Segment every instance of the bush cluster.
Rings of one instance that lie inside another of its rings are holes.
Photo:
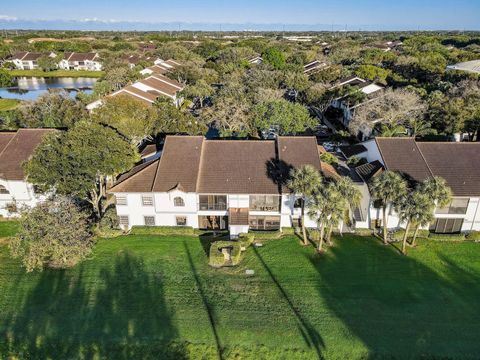
[[[195,232],[193,228],[188,226],[133,226],[130,233],[134,235],[195,235]]]
[[[216,241],[211,244],[209,254],[209,265],[213,267],[234,266],[239,264],[241,259],[241,246],[240,242],[234,241]],[[221,250],[221,249],[225,247],[232,247],[231,256],[231,262],[227,264],[225,262],[225,258]]]
[[[463,233],[449,234],[444,234],[430,233],[429,238],[433,240],[444,241],[461,241],[465,240],[465,234]]]
[[[467,234],[466,239],[470,241],[480,241],[480,231],[472,231]]]

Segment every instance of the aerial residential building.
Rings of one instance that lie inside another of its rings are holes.
[[[452,190],[453,198],[450,206],[435,209],[435,221],[428,227],[431,231],[439,233],[447,233],[466,232],[480,229],[480,142],[418,142],[413,138],[377,138],[361,143],[367,150],[365,157],[369,163],[357,167],[357,173],[363,178],[366,183],[386,169],[398,172],[408,181],[410,187],[430,177],[437,176],[444,178]],[[382,212],[378,205],[369,198],[364,207],[365,216],[362,222],[357,222],[357,227],[380,227],[382,223]],[[388,212],[388,227],[392,229],[405,226],[400,221],[393,208],[389,207]],[[368,191],[365,196],[369,196]]]
[[[257,65],[263,63],[263,59],[260,54],[256,54],[256,55],[247,59],[250,64],[254,64]]]
[[[178,106],[182,103],[182,98],[178,97],[179,92],[184,89],[184,85],[163,75],[156,73],[125,87],[109,95],[110,96],[114,96],[123,95],[130,96],[147,104],[150,105],[154,104],[157,99],[161,97],[170,98],[175,105]],[[92,110],[102,105],[103,100],[98,100],[85,106],[88,110]]]
[[[44,196],[35,192],[33,185],[29,183],[25,176],[22,165],[33,153],[35,149],[45,135],[55,130],[46,129],[20,129],[15,132],[0,132],[0,216],[7,217],[18,216],[18,210],[25,206],[32,207],[44,198]]]
[[[477,74],[480,74],[480,60],[475,60],[471,61],[463,62],[452,65],[447,66],[448,71],[449,70],[455,70],[469,72]]]
[[[342,113],[338,120],[347,128],[348,128],[355,115],[355,110],[375,98],[381,94],[384,87],[375,83],[356,76],[351,76],[340,80],[336,85],[331,88],[334,89],[348,85],[363,95],[363,101],[358,102],[357,97],[351,94],[339,97],[333,100],[330,105],[332,108],[337,109]],[[363,140],[368,139],[371,135],[375,124],[375,120],[370,123],[361,125],[358,136]]]
[[[324,62],[318,61],[320,60],[316,60],[314,61],[309,63],[305,65],[304,66],[304,73],[308,75],[314,74],[315,73],[321,70],[325,69],[329,67],[329,65]]]
[[[158,59],[154,61],[154,65],[144,69],[139,72],[143,75],[161,74],[162,75],[173,70],[176,67],[181,65],[180,63],[175,61],[175,60],[170,59],[165,61],[161,59]]]
[[[298,224],[300,213],[299,202],[295,195],[291,193],[285,184],[290,169],[309,164],[319,170],[323,170],[315,137],[279,137],[275,140],[208,140],[201,136],[167,136],[161,157],[137,166],[128,173],[121,176],[109,192],[116,196],[116,207],[121,226],[128,229],[134,226],[188,226],[201,229],[229,230],[232,237],[250,230],[273,230]],[[317,223],[308,217],[304,224],[309,227],[315,227]],[[334,170],[326,169],[325,176],[330,176]]]
[[[85,53],[69,52],[65,52],[63,59],[59,63],[59,68],[66,70],[79,70],[98,71],[102,70],[102,65],[98,53]]]
[[[15,65],[16,69],[23,70],[33,70],[39,68],[37,62],[40,57],[44,56],[48,56],[53,58],[56,56],[54,52],[49,53],[31,52],[24,51],[22,52],[18,52],[14,54],[11,58],[6,61],[11,62]]]

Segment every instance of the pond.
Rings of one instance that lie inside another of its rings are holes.
[[[74,98],[79,91],[83,91],[86,93],[91,93],[94,85],[98,78],[92,78],[81,77],[75,78],[63,77],[53,78],[30,77],[20,77],[15,80],[15,86],[5,88],[0,88],[0,98],[24,100],[35,100],[50,89],[65,89]]]

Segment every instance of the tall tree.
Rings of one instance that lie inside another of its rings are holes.
[[[47,137],[42,142],[36,149],[32,157],[24,166],[29,182],[38,186],[40,190],[79,198],[91,204],[95,217],[99,220],[110,204],[107,200],[106,190],[108,177],[114,176],[129,170],[138,159],[138,155],[133,147],[113,129],[94,123],[83,121],[67,132],[60,132]]]
[[[186,97],[190,99],[198,98],[200,103],[200,107],[203,107],[204,99],[212,95],[213,95],[214,91],[212,87],[204,80],[200,79],[193,85],[187,85],[181,93]]]
[[[362,197],[360,190],[355,185],[351,178],[346,176],[341,176],[343,177],[338,178],[335,183],[337,191],[343,198],[347,202],[348,208],[347,208],[350,213],[357,207],[360,205]]]
[[[90,253],[94,243],[89,227],[88,218],[88,213],[81,211],[75,203],[67,198],[43,201],[35,207],[24,211],[20,220],[20,228],[16,236],[10,241],[10,249],[13,256],[21,259],[23,265],[28,272],[35,270],[42,271],[44,267],[57,268],[64,268],[71,267],[84,258]]]
[[[130,96],[126,95],[119,95],[105,98],[102,105],[94,110],[91,116],[94,121],[114,128],[121,134],[130,140],[133,145],[138,145],[145,139],[151,137],[157,121],[158,116],[156,108]]]
[[[407,188],[406,181],[397,173],[390,171],[385,171],[379,175],[373,178],[370,184],[370,191],[373,199],[381,202],[383,218],[383,238],[384,244],[388,244],[387,233],[388,226],[387,221],[387,207],[390,205],[395,204],[406,194]]]
[[[301,222],[304,245],[308,245],[308,240],[305,227],[305,210],[307,201],[321,184],[322,180],[320,172],[310,165],[306,165],[299,168],[292,169],[290,173],[290,178],[287,183],[288,188],[292,191],[292,193],[300,198],[301,204]]]
[[[417,232],[418,227],[433,217],[434,204],[429,196],[419,188],[407,194],[397,203],[396,208],[399,215],[400,221],[405,223],[405,231],[402,243],[402,253],[406,256],[406,250],[407,240],[412,224],[415,224]],[[411,242],[414,243],[415,239]]]
[[[326,239],[328,244],[331,245],[331,235],[333,228],[339,224],[348,205],[345,199],[339,191],[335,183],[329,183],[328,185],[318,188],[316,192],[315,192],[309,205],[308,215],[316,220],[319,234],[319,241],[317,249],[318,253],[322,251],[325,234],[325,229],[328,227]]]
[[[312,118],[305,107],[299,104],[295,104],[282,99],[266,103],[258,104],[254,110],[255,114],[254,121],[256,128],[260,130],[267,130],[273,127],[279,128],[279,135],[285,135],[294,134],[305,131],[308,128],[312,128],[316,125],[316,120]]]
[[[88,115],[86,110],[82,103],[70,97],[66,91],[51,90],[40,96],[34,102],[23,102],[16,112],[17,120],[19,126],[24,127],[55,128],[69,128],[79,121],[86,118]]]

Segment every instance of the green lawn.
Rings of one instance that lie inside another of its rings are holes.
[[[0,99],[0,112],[3,111],[7,111],[15,109],[20,103],[20,101],[15,99]]]
[[[37,69],[35,70],[9,70],[10,75],[16,77],[24,77],[22,76],[29,77],[93,77],[98,78],[104,75],[104,71],[82,71],[56,70],[45,72],[41,70]]]
[[[53,270],[25,275],[17,261],[10,259],[6,246],[0,246],[0,358],[14,355],[20,358],[44,359],[84,358],[119,359],[197,358],[217,358],[218,348],[223,359],[315,359],[321,357],[329,359],[384,358],[477,358],[480,351],[480,243],[423,243],[407,257],[400,256],[394,248],[367,237],[345,236],[336,240],[336,245],[323,256],[313,255],[313,249],[300,246],[296,237],[267,241],[262,249],[249,248],[240,268],[214,270],[208,267],[205,250],[198,238],[137,235],[99,241],[91,258],[75,268],[67,271]],[[245,277],[245,269],[255,269],[255,276]]]

